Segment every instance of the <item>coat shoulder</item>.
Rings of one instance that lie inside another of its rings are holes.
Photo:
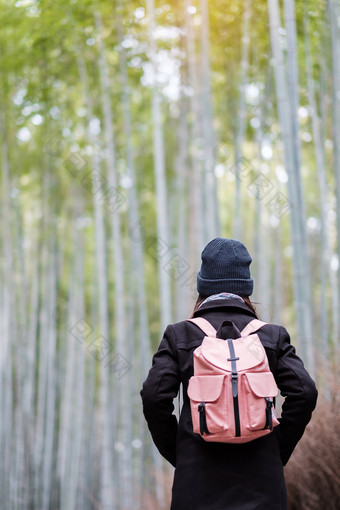
[[[188,320],[184,320],[177,322],[170,325],[173,333],[175,342],[178,349],[189,349],[200,344],[203,338],[203,332],[196,326]]]
[[[189,349],[200,344],[202,342],[204,334],[198,327],[187,319],[185,320],[179,321],[170,325],[174,336],[175,343],[178,349]],[[267,323],[258,331],[259,337],[264,346],[270,349],[277,351],[280,342],[280,338],[285,332],[287,335],[287,331],[282,325],[273,323]],[[242,328],[253,319],[248,316],[245,323],[243,315]],[[216,329],[218,328],[218,324],[214,321],[212,321],[211,315],[208,320],[213,323]]]
[[[271,349],[278,350],[283,326],[279,324],[271,323],[268,322],[266,325],[261,328],[258,332],[259,337],[264,346]]]

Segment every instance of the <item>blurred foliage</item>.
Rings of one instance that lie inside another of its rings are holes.
[[[53,188],[49,200],[53,201],[57,221],[67,237],[71,237],[71,230],[63,220],[77,208],[76,202],[81,198],[80,215],[90,219],[83,222],[91,246],[92,196],[70,170],[70,156],[76,157],[90,164],[91,149],[86,134],[87,126],[84,87],[79,75],[79,58],[85,60],[94,115],[98,121],[102,158],[106,158],[98,63],[98,48],[94,12],[100,12],[103,22],[102,31],[110,73],[117,164],[122,192],[126,194],[126,142],[123,123],[119,44],[125,48],[128,68],[129,95],[133,125],[132,139],[137,176],[138,199],[143,231],[148,244],[154,237],[156,220],[153,157],[150,72],[148,68],[149,56],[148,18],[145,2],[120,0],[94,2],[89,0],[64,2],[60,0],[1,0],[0,60],[2,92],[1,108],[5,115],[5,129],[11,166],[11,185],[22,212],[35,216],[37,227],[42,203],[44,175],[48,172],[53,176],[48,185]],[[211,82],[216,140],[216,163],[225,165],[218,181],[223,236],[232,233],[234,181],[228,169],[233,163],[235,134],[238,123],[238,101],[240,90],[241,53],[244,1],[217,0],[209,3]],[[186,113],[186,103],[190,94],[184,2],[160,0],[156,5],[156,41],[163,65],[158,69],[165,84],[161,87],[167,182],[169,191],[175,189],[178,129],[181,116],[185,114],[190,124],[190,114]],[[278,180],[275,168],[283,158],[275,101],[274,79],[272,73],[270,41],[266,0],[252,3],[249,37],[250,43],[248,86],[253,86],[254,95],[248,97],[246,106],[247,118],[244,154],[257,170],[262,163],[258,158],[257,129],[252,121],[265,101],[263,136],[272,149],[273,156],[266,160],[268,176],[278,189],[285,193],[285,185]],[[307,3],[300,1],[296,3],[300,94],[300,106],[307,106],[304,42],[304,16],[309,16],[313,63],[313,70],[319,103],[320,99],[321,59],[325,59],[325,70],[330,68],[329,36],[325,2],[315,0]],[[320,208],[313,142],[302,142],[304,189],[308,216],[318,216]],[[145,263],[148,279],[148,294],[153,330],[157,331],[158,311],[154,304],[154,296],[158,291],[154,275],[155,261],[147,255]],[[245,228],[245,239],[252,247],[254,226],[249,210],[255,211],[255,198],[245,188],[244,195],[247,205],[242,211]],[[196,61],[199,74],[201,49],[201,15],[199,2],[192,2],[190,14],[195,31]],[[128,202],[122,207],[125,247],[128,251]],[[281,221],[284,248],[290,244],[287,214]],[[330,147],[326,152],[328,180],[333,188],[332,152]],[[302,131],[311,132],[310,117],[300,117]],[[284,273],[289,277],[291,273],[290,255],[285,255]],[[329,94],[330,78],[328,73],[324,78],[325,94]],[[171,213],[176,210],[176,194],[171,199]],[[291,302],[292,292],[289,287],[285,307]],[[327,115],[326,135],[331,132],[330,119]],[[285,47],[285,32],[282,28],[282,43]],[[331,105],[326,101],[327,113]]]

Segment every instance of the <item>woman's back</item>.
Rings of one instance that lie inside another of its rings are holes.
[[[266,351],[271,371],[285,400],[279,425],[269,434],[245,444],[234,444],[206,442],[200,435],[193,432],[190,403],[187,393],[188,382],[193,373],[193,352],[202,342],[204,334],[196,325],[188,321],[182,321],[167,327],[159,347],[153,358],[153,363],[141,392],[144,414],[154,441],[160,452],[175,468],[172,496],[171,510],[251,510],[260,509],[283,510],[287,508],[287,500],[283,469],[309,421],[316,402],[316,388],[296,353],[285,328],[278,325],[267,324],[257,332]],[[224,320],[231,320],[240,331],[257,316],[247,303],[237,295],[228,294],[220,296],[214,295],[202,303],[193,315],[206,318],[217,331]],[[173,399],[177,396],[180,384],[183,383],[183,403],[179,423],[173,413]]]

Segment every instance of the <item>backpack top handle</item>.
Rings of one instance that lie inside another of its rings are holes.
[[[191,322],[192,322],[202,330],[207,336],[212,337],[216,337],[216,330],[211,323],[202,317],[196,317],[191,319],[186,319]],[[249,322],[241,332],[241,337],[245,337],[255,332],[268,323],[258,319],[254,319]]]

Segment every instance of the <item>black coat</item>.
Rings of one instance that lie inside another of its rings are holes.
[[[189,399],[187,393],[188,382],[193,373],[193,350],[201,344],[204,334],[193,323],[182,321],[167,327],[157,352],[153,355],[152,366],[140,392],[143,404],[143,411],[154,442],[160,452],[175,468],[172,492],[171,510],[287,510],[287,500],[283,469],[310,419],[316,404],[317,392],[315,385],[290,342],[289,334],[283,326],[267,324],[257,332],[266,351],[271,369],[284,400],[280,422],[271,434],[243,444],[234,444],[207,442],[193,432]],[[205,303],[195,312],[195,316],[203,316],[217,329],[227,319],[232,320],[241,331],[255,316],[246,304],[236,299],[219,299]],[[183,402],[179,422],[174,414],[173,400],[177,395],[181,381],[183,385]]]

